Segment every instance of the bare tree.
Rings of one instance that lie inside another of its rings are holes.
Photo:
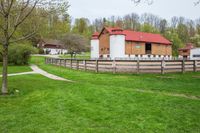
[[[88,45],[89,47],[88,43],[89,44],[88,40],[83,37],[83,36],[76,34],[67,34],[65,35],[64,35],[60,38],[61,42],[68,51],[68,52],[71,56],[71,58],[76,57],[76,54],[83,52],[84,52],[89,48]]]
[[[15,35],[18,29],[25,21],[30,15],[36,7],[40,0],[0,0],[0,20],[1,18],[0,25],[0,33],[2,33],[0,39],[0,43],[2,46],[3,67],[2,86],[2,94],[8,94],[7,81],[7,75],[8,55],[8,48],[11,43],[13,43],[29,38],[35,33],[34,28],[32,32],[21,36],[17,36],[17,38]]]

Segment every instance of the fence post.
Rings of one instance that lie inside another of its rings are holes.
[[[113,70],[113,74],[117,73],[116,72],[116,61],[114,59],[112,63]]]
[[[193,71],[196,72],[197,72],[197,60],[194,60],[193,63],[194,63],[193,66]]]
[[[59,61],[59,65],[61,68],[62,59],[60,59]]]
[[[141,73],[140,72],[140,62],[138,58],[137,60],[137,74]]]
[[[96,61],[96,73],[98,73],[98,58]]]
[[[185,73],[185,60],[183,58],[182,63],[182,73]]]
[[[161,65],[161,74],[165,74],[165,60],[162,60]]]
[[[79,70],[79,60],[76,60],[76,69]]]
[[[64,59],[64,66],[66,69],[66,59]]]
[[[86,72],[87,68],[87,62],[88,61],[84,60],[84,69]]]
[[[72,67],[72,59],[70,59],[70,67],[72,70],[73,65]]]

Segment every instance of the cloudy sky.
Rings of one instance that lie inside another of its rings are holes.
[[[182,16],[188,18],[195,19],[200,18],[200,5],[196,6],[194,6],[194,2],[197,0],[154,0],[154,4],[150,5],[143,3],[139,5],[134,5],[132,1],[130,0],[69,0],[69,2],[71,6],[69,10],[70,15],[74,18],[86,17],[90,19],[90,20],[94,20],[95,18],[104,17],[117,16],[121,16],[134,12],[140,14],[147,12],[148,13],[152,13],[159,16],[163,18],[169,19],[174,16]]]

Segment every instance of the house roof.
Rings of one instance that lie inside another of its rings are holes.
[[[179,51],[186,50],[190,50],[194,48],[195,48],[193,44],[191,43],[187,43],[185,47],[184,48],[180,48]]]
[[[50,39],[41,39],[41,41],[39,43],[38,47],[45,48],[64,48],[64,46],[62,42],[58,40]]]
[[[104,27],[100,34],[98,35],[100,36],[104,30],[105,28],[109,33],[111,35],[123,35],[127,36],[125,38],[126,41],[132,41],[143,42],[158,43],[162,44],[171,45],[172,43],[161,35],[160,34],[156,34],[143,32],[139,32],[128,30],[124,30],[120,28],[114,28]]]
[[[61,41],[52,39],[43,39],[43,41],[45,44],[54,45],[62,46],[63,45]]]

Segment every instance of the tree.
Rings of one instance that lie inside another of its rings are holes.
[[[185,43],[187,43],[189,39],[188,29],[186,25],[184,24],[182,24],[180,23],[177,28],[177,32],[179,36],[180,39]]]
[[[72,31],[73,33],[82,35],[88,38],[91,37],[93,30],[94,29],[90,27],[90,21],[86,18],[79,18],[81,19],[76,19],[75,22],[74,27],[73,25]]]
[[[150,25],[145,23],[145,24],[142,25],[140,30],[143,32],[155,33],[159,33],[158,29],[157,29],[154,27]]]
[[[0,0],[0,37],[0,43],[2,46],[2,56],[3,60],[2,87],[2,94],[8,94],[7,81],[7,75],[8,55],[8,48],[11,43],[15,43],[22,40],[29,38],[35,33],[35,29],[34,25],[33,25],[31,33],[23,33],[23,35],[18,35],[17,32],[20,26],[24,25],[23,24],[35,9],[37,4],[41,1],[37,0],[21,0],[23,1],[15,0]]]
[[[166,31],[164,36],[168,39],[173,43],[172,47],[173,51],[173,56],[178,56],[178,49],[183,47],[184,46],[183,43],[179,37],[179,36],[174,29],[168,29],[168,31]]]
[[[83,36],[75,34],[65,34],[67,35],[63,35],[60,39],[61,41],[64,45],[64,47],[69,51],[67,52],[71,55],[71,59],[72,58],[76,56],[76,54],[83,52],[85,52],[88,48],[89,44],[88,46],[88,40],[83,37]]]
[[[197,46],[195,47],[200,47],[200,35],[198,34],[194,35],[196,36],[190,38],[191,42]]]

